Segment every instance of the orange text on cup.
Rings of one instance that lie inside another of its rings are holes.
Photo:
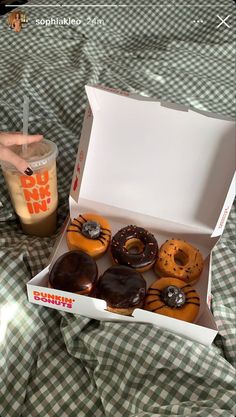
[[[37,214],[41,212],[46,212],[51,201],[51,195],[49,187],[49,176],[48,171],[45,171],[29,177],[21,176],[20,179],[27,207],[30,214]]]

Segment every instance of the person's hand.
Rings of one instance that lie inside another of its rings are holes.
[[[28,175],[32,175],[33,173],[32,169],[30,168],[25,160],[14,153],[14,152],[8,148],[13,145],[21,145],[25,143],[29,143],[41,141],[43,137],[42,135],[25,135],[20,132],[13,132],[15,133],[7,132],[0,132],[0,160],[8,162],[15,166],[18,170],[24,174]]]

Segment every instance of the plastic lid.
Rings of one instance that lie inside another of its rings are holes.
[[[28,144],[26,154],[22,153],[22,145],[15,145],[9,148],[19,156],[25,159],[29,164],[33,171],[40,169],[51,161],[57,158],[58,153],[58,149],[56,144],[50,140],[44,139],[43,141],[37,142],[32,143]],[[2,168],[5,170],[18,171],[17,168],[10,163],[5,161],[1,161]]]

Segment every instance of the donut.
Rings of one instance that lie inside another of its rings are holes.
[[[199,278],[203,268],[203,258],[201,254],[198,249],[183,240],[177,239],[170,239],[165,242],[160,248],[158,257],[154,266],[154,270],[159,277],[169,276],[177,278],[186,282],[194,282]]]
[[[65,253],[58,258],[54,264],[49,274],[48,283],[48,287],[63,291],[67,291],[79,294],[86,295],[90,294],[94,289],[97,280],[98,272],[97,265],[94,259],[84,252],[80,251],[74,250]]]
[[[144,308],[146,310],[173,318],[189,322],[194,322],[198,314],[200,306],[200,298],[197,292],[190,284],[186,284],[184,281],[171,277],[165,277],[155,280],[147,291],[147,295],[145,299]]]
[[[132,225],[130,225],[121,229],[113,236],[111,244],[111,253],[115,263],[128,266],[135,269],[140,272],[146,271],[152,267],[155,262],[157,256],[158,250],[158,245],[154,235],[149,232],[143,228]]]
[[[107,310],[111,312],[126,315],[132,315],[134,308],[142,308],[146,292],[146,282],[140,273],[129,267],[116,265],[108,268],[98,280],[96,288],[96,297],[105,300],[107,304]]]
[[[109,222],[101,216],[96,214],[86,213],[87,214],[80,215],[71,222],[67,229],[67,244],[69,249],[72,250],[78,249],[85,252],[92,257],[97,258],[104,254],[108,248],[110,242],[111,236],[111,230]]]

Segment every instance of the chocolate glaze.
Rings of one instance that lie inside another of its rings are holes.
[[[50,285],[54,288],[59,290],[73,292],[80,292],[88,290],[88,292],[93,289],[93,287],[96,282],[98,273],[96,261],[83,251],[74,250],[66,253],[59,257],[53,266],[51,272],[50,270],[49,279]]]
[[[128,308],[137,306],[143,302],[146,292],[146,282],[143,277],[140,273],[128,267],[124,266],[113,266],[106,270],[102,276],[98,280],[96,288],[96,294],[97,298],[104,299],[109,307],[122,308]]]
[[[118,231],[114,236],[111,243],[111,252],[113,257],[116,262],[122,265],[126,265],[137,269],[144,268],[152,263],[156,259],[158,251],[158,245],[154,235],[149,232],[143,228],[132,225],[123,228]],[[129,239],[133,239],[134,238],[140,240],[144,246],[142,253],[131,253],[126,249],[125,245]]]

